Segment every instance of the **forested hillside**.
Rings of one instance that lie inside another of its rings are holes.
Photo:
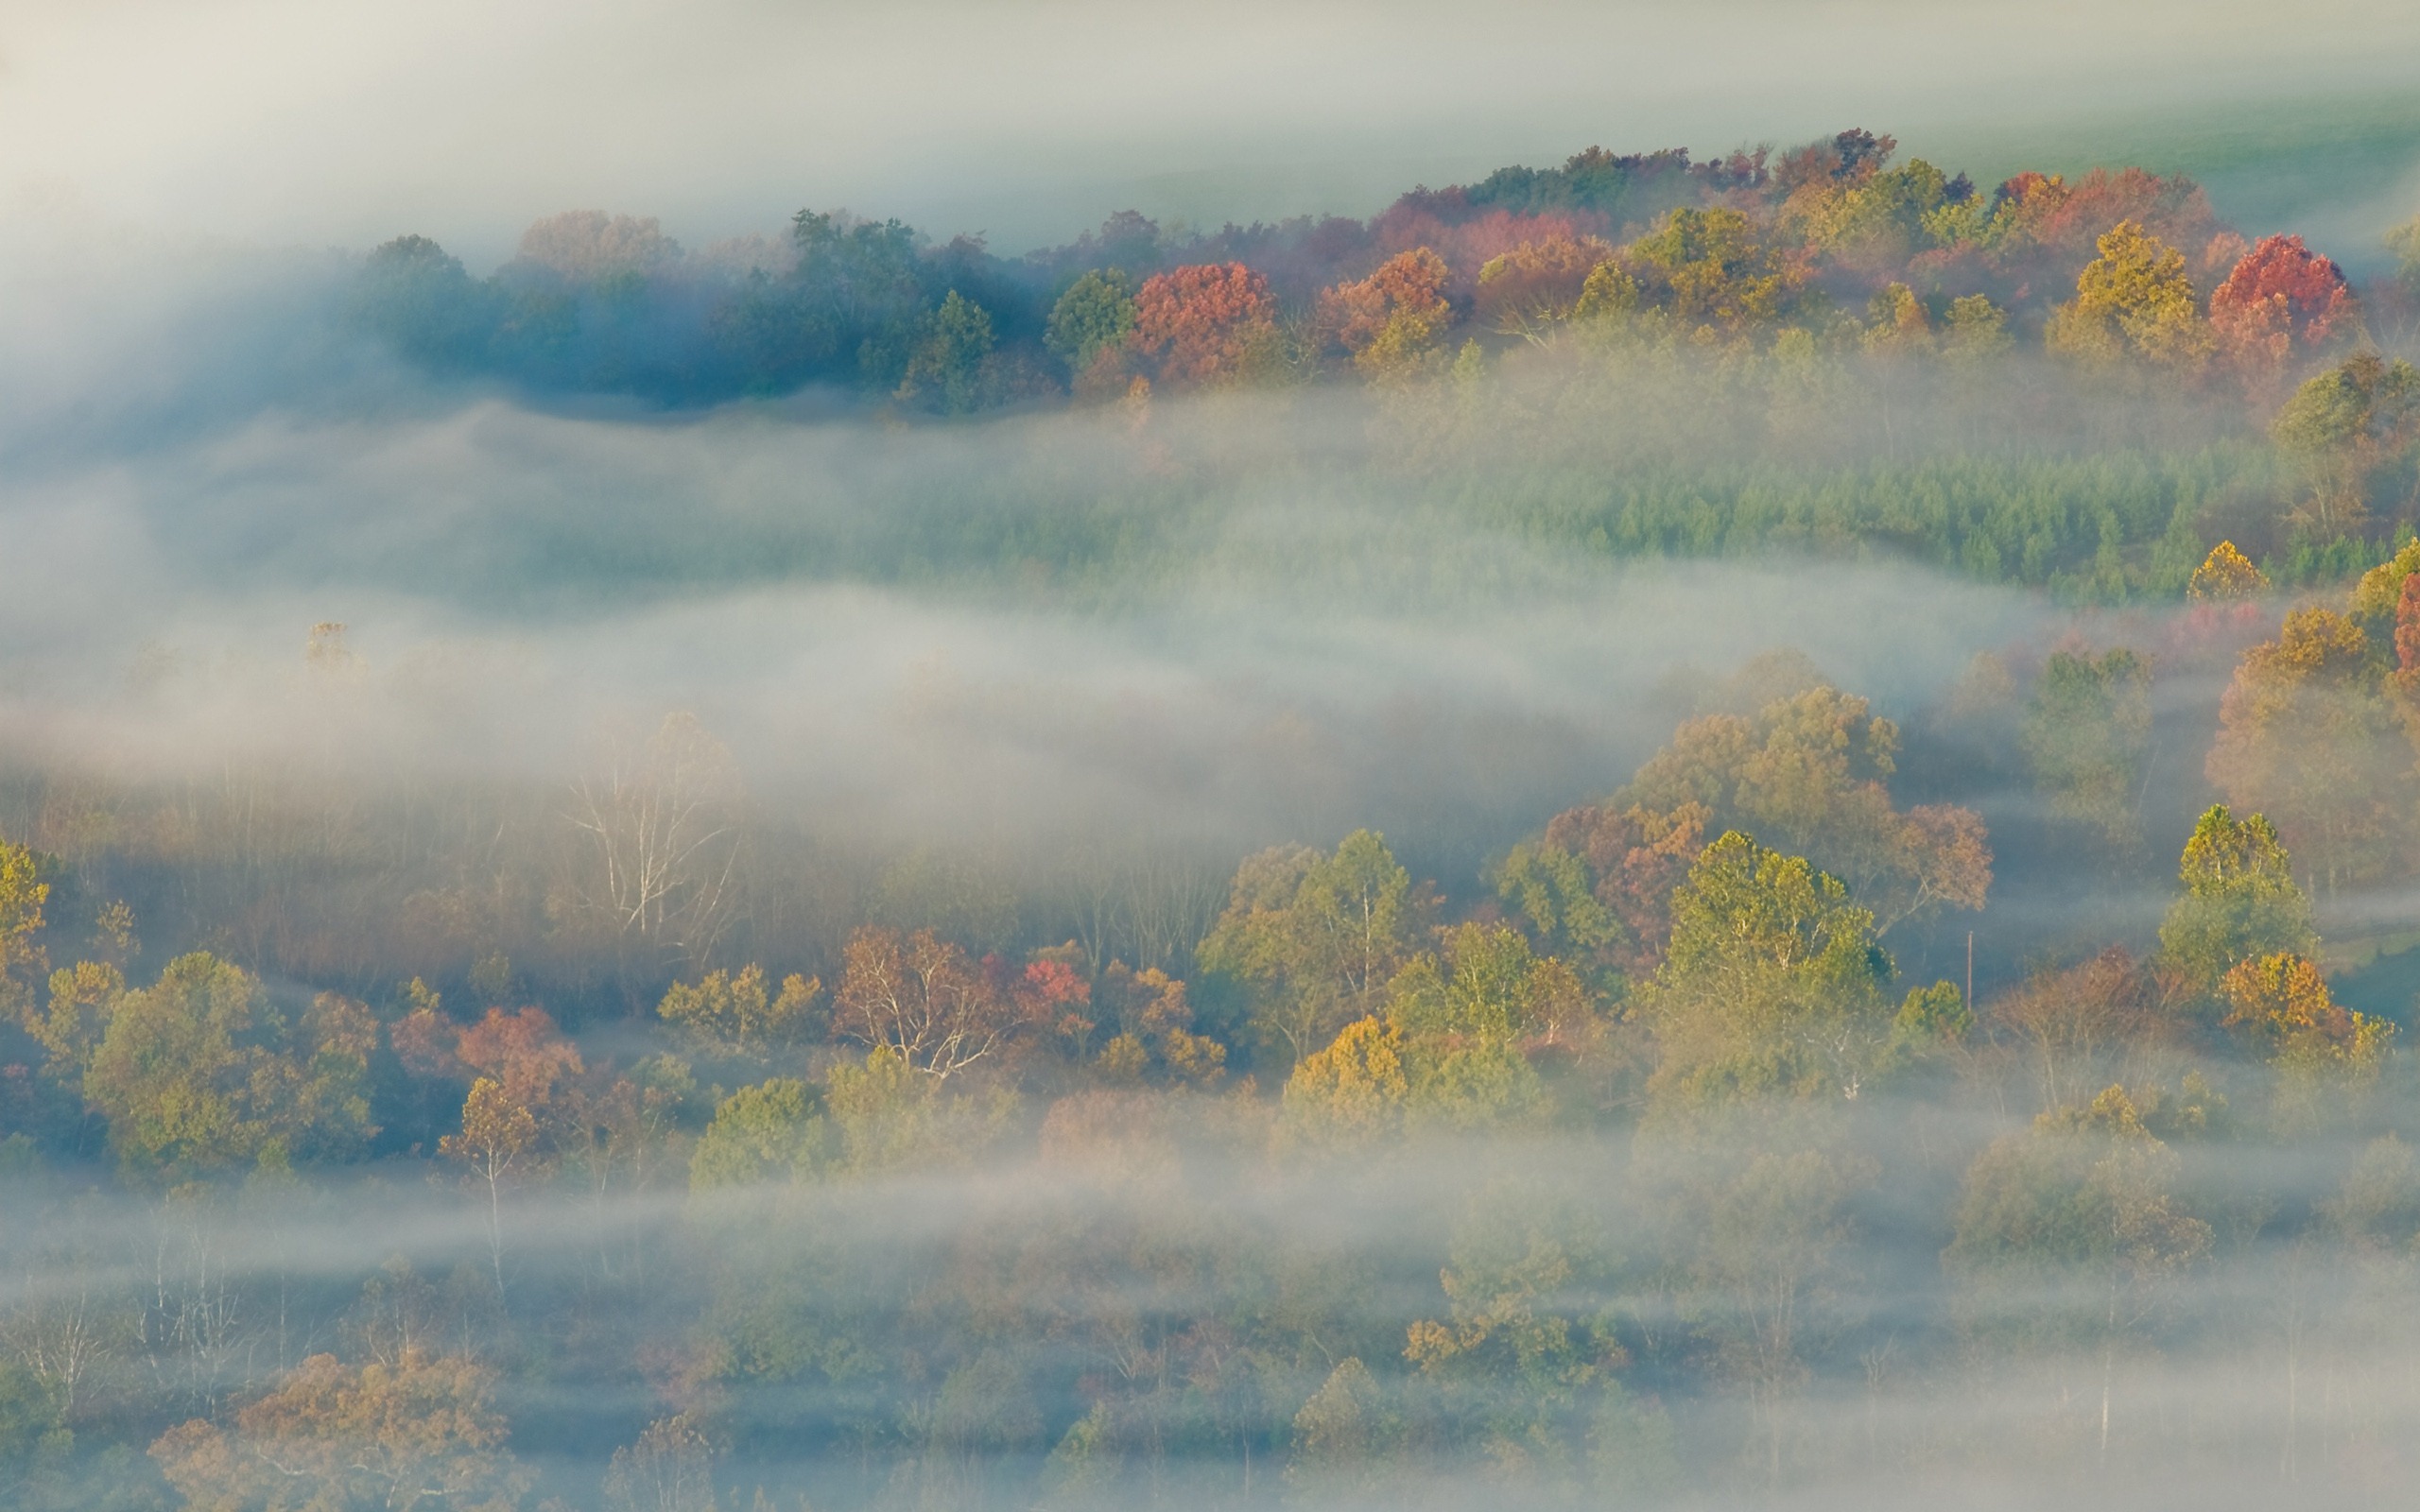
[[[83,459],[108,417],[0,437],[34,483],[7,506],[39,551],[156,551],[13,616],[0,739],[0,1503],[58,1509],[1599,1506],[1814,1502],[2370,1505],[2411,1485],[2420,1330],[2420,220],[2340,263],[2296,235],[2240,236],[2188,180],[2128,168],[1976,185],[1856,129],[1788,152],[1582,154],[1402,198],[1378,215],[1201,230],[1127,215],[1020,258],[836,211],[801,211],[786,235],[684,250],[652,220],[582,213],[541,219],[490,277],[407,234],[270,298],[298,309],[258,410]]]

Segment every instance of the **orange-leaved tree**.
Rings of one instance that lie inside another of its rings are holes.
[[[1143,355],[1154,361],[1161,380],[1180,386],[1201,386],[1234,381],[1272,352],[1277,336],[1277,306],[1264,276],[1240,263],[1184,266],[1150,278],[1136,293],[1132,341]]]
[[[1395,254],[1365,278],[1328,288],[1321,297],[1318,318],[1320,327],[1351,353],[1357,369],[1372,378],[1393,377],[1417,369],[1433,351],[1453,315],[1444,294],[1449,269],[1442,257],[1425,246]]]

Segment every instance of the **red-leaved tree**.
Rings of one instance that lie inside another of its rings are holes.
[[[2350,335],[2358,322],[2358,308],[2344,274],[2331,259],[2309,251],[2299,235],[2273,235],[2263,239],[2239,260],[2210,299],[2210,320],[2223,351],[2256,396],[2270,398],[2300,360],[2319,353]]]

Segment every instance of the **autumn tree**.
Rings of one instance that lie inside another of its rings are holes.
[[[1792,307],[1803,281],[1762,239],[1745,213],[1726,208],[1675,209],[1659,229],[1634,242],[1624,256],[1624,270],[1641,287],[1643,300],[1667,309],[1686,330],[1705,326],[1724,335],[1773,322]]]
[[[2269,581],[2231,541],[2221,541],[2196,569],[2187,585],[2188,597],[2197,602],[2226,602],[2256,597],[2269,590]]]
[[[317,1512],[320,1509],[374,1508],[389,1512],[441,1508],[475,1512],[506,1512],[519,1504],[529,1480],[506,1447],[508,1424],[493,1404],[493,1372],[463,1356],[432,1357],[414,1348],[391,1364],[346,1365],[331,1354],[312,1355],[281,1387],[237,1412],[232,1434],[200,1418],[168,1431],[152,1447],[150,1454],[191,1509],[262,1508],[268,1512]]]
[[[579,1051],[542,1007],[527,1006],[511,1013],[493,1007],[477,1022],[462,1029],[453,1041],[452,1055],[464,1068],[495,1080],[509,1099],[536,1110],[552,1106],[560,1091],[584,1069]]]
[[[1882,932],[1949,907],[1980,909],[1991,882],[1991,853],[1981,818],[1971,810],[1947,804],[1895,809],[1885,782],[1894,772],[1899,735],[1894,723],[1873,714],[1865,699],[1820,685],[1767,703],[1752,717],[1718,713],[1688,721],[1613,801],[1670,815],[1697,803],[1711,815],[1707,828],[1737,828],[1766,837],[1835,874],[1875,909]]]
[[[1685,1249],[1691,1308],[1703,1321],[1721,1368],[1745,1387],[1769,1486],[1777,1490],[1783,1479],[1788,1403],[1808,1375],[1807,1356],[1838,1327],[1841,1275],[1855,1231],[1852,1203],[1877,1175],[1872,1160],[1818,1146],[1791,1149],[1754,1148],[1706,1160],[1686,1185]]]
[[[868,926],[856,931],[844,949],[843,981],[835,995],[835,1030],[896,1057],[900,1062],[940,1081],[988,1058],[1000,1058],[1033,1019],[1027,1005],[1001,987],[959,947],[925,929],[904,937],[896,930]]]
[[[1284,1130],[1292,1139],[1305,1143],[1347,1145],[1366,1143],[1399,1133],[1409,1091],[1402,1036],[1388,1022],[1373,1016],[1347,1024],[1325,1048],[1298,1058],[1284,1087]]]
[[[1690,800],[1665,814],[1637,804],[1619,810],[1609,804],[1581,806],[1557,816],[1538,838],[1516,843],[1494,870],[1497,896],[1545,949],[1564,959],[1608,973],[1645,976],[1660,964],[1670,926],[1669,898],[1703,848],[1712,812],[1705,804]]]
[[[1411,1323],[1403,1355],[1443,1398],[1446,1432],[1477,1439],[1473,1445],[1498,1465],[1547,1481],[1565,1465],[1585,1461],[1584,1435],[1602,1408],[1622,1406],[1616,1372],[1630,1362],[1601,1299],[1615,1289],[1619,1259],[1599,1217],[1539,1180],[1495,1182],[1474,1198],[1454,1228],[1447,1262],[1439,1274],[1447,1315]]]
[[[1322,295],[1316,318],[1322,330],[1350,353],[1357,369],[1373,379],[1399,377],[1418,370],[1437,346],[1453,315],[1444,294],[1449,272],[1442,256],[1423,246],[1394,255],[1363,279],[1335,285]]]
[[[2299,235],[2272,235],[2261,240],[2236,265],[2210,297],[2209,319],[2221,351],[2256,395],[2266,396],[2302,361],[2353,337],[2359,330],[2360,313],[2343,271],[2330,259],[2308,251]]]
[[[2169,909],[2160,930],[2162,967],[2182,991],[2204,996],[2215,992],[2226,972],[2242,959],[2283,953],[2306,956],[2317,949],[2308,897],[2295,883],[2289,855],[2274,828],[2257,812],[2238,820],[2225,804],[2214,805],[2201,816],[2181,856],[2179,876],[2185,893]]]
[[[485,1075],[474,1081],[463,1108],[460,1131],[441,1138],[440,1154],[461,1162],[486,1191],[493,1276],[499,1299],[506,1294],[501,1263],[501,1194],[510,1176],[534,1159],[539,1141],[539,1124],[527,1103],[512,1096],[502,1084]]]
[[[27,847],[0,840],[0,992],[13,996],[23,989],[22,977],[38,973],[45,963],[39,940],[45,924],[43,909],[52,889],[43,874],[42,858]]]
[[[1135,297],[1134,343],[1139,353],[1154,362],[1159,377],[1177,386],[1195,387],[1232,382],[1267,358],[1277,338],[1276,305],[1265,277],[1240,263],[1180,266],[1145,281]]]
[[[2152,671],[2148,661],[2129,648],[2118,647],[2099,656],[2062,650],[2051,653],[2034,691],[2024,729],[2024,745],[2037,783],[2062,816],[2092,827],[2114,848],[2129,849],[2140,840],[2139,804],[2150,755]]]
[[[1229,904],[1196,953],[1201,968],[1241,984],[1253,1000],[1252,1024],[1267,1049],[1284,1052],[1289,1063],[1309,1055],[1346,1023],[1377,1012],[1386,982],[1407,954],[1425,908],[1406,873],[1376,833],[1363,830],[1347,836],[1331,857],[1300,847],[1272,849],[1246,859],[1236,874]]]
[[[1136,971],[1120,961],[1112,961],[1092,999],[1104,1030],[1113,1030],[1093,1062],[1100,1073],[1113,1081],[1156,1081],[1207,1088],[1222,1077],[1227,1048],[1212,1037],[1193,1033],[1194,1018],[1184,984],[1154,967]]]
[[[730,1186],[745,1186],[770,1179],[795,1179],[809,1173],[824,1147],[825,1125],[813,1110],[807,1085],[794,1078],[776,1078],[736,1091],[717,1105],[713,1121],[699,1141],[690,1164],[690,1186],[696,1192]]]
[[[2112,946],[2076,964],[2043,968],[1988,1005],[1988,1021],[1996,1040],[2020,1058],[2035,1088],[2037,1111],[2047,1112],[2080,1102],[2094,1089],[2136,1074],[2146,1057],[2169,1040],[2178,1024],[2164,1009],[2153,975],[2125,949]]]
[[[2121,221],[2098,239],[2099,256],[2078,276],[2076,300],[2058,308],[2045,334],[2051,351],[2094,368],[2110,369],[2130,365],[2179,372],[2193,372],[2216,345],[2186,270],[2183,253],[2148,233],[2137,221]]]
[[[2329,890],[2379,878],[2400,865],[2411,825],[2411,804],[2401,790],[2412,754],[2386,686],[2386,669],[2359,626],[2330,610],[2312,608],[2288,613],[2278,637],[2246,651],[2221,701],[2220,732],[2205,763],[2206,775],[2233,806],[2267,814],[2314,880]]]
[[[1615,249],[1594,236],[1559,236],[1522,244],[1485,262],[1478,271],[1474,307],[1477,319],[1491,330],[1538,343],[1557,325],[1573,318],[1592,273],[1615,258]]]
[[[690,1414],[685,1413],[650,1422],[635,1441],[615,1451],[603,1483],[609,1512],[716,1512],[719,1506],[714,1484],[714,1464],[718,1457],[717,1447]]]

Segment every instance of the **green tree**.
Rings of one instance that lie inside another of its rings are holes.
[[[322,993],[295,1024],[279,1014],[252,976],[202,952],[171,961],[154,987],[95,1004],[55,999],[50,1032],[63,1047],[88,1046],[75,1070],[83,1096],[109,1123],[111,1146],[129,1170],[173,1180],[265,1160],[345,1158],[375,1132],[368,1112],[369,1057],[376,1040],[374,1022],[360,1005]],[[79,1015],[79,1026],[69,1034],[60,1007]]]
[[[992,317],[981,307],[951,289],[939,307],[924,318],[894,397],[905,403],[948,415],[964,415],[995,399],[990,361],[995,343]]]
[[[691,1159],[690,1177],[691,1190],[701,1191],[727,1186],[745,1186],[770,1179],[795,1179],[810,1172],[822,1152],[825,1132],[822,1120],[812,1111],[806,1084],[794,1078],[777,1078],[739,1090],[717,1104],[714,1120],[700,1137]]]
[[[2290,858],[2273,827],[2258,813],[2238,821],[2225,804],[2216,804],[2203,814],[2181,856],[2179,876],[2185,892],[2169,909],[2160,930],[2160,964],[2180,989],[2208,996],[2234,964],[2250,957],[2282,953],[2308,955],[2317,949],[2308,899],[2294,881]]]
[[[2130,849],[2142,838],[2138,806],[2149,759],[2152,724],[2150,663],[2133,650],[2119,646],[2099,657],[2059,650],[2048,659],[2029,706],[2022,740],[2037,783],[2061,816],[2094,827],[2114,849]]]
[[[1090,369],[1104,352],[1123,347],[1134,330],[1136,318],[1135,288],[1132,280],[1123,271],[1115,267],[1085,272],[1071,284],[1053,305],[1046,326],[1045,345],[1079,376]]]
[[[2294,522],[2327,537],[2360,528],[2369,517],[2369,496],[2377,476],[2405,460],[2420,432],[2420,370],[2399,358],[2391,362],[2374,352],[2362,352],[2302,384],[2279,412],[2270,431],[2279,447],[2304,468],[2312,490],[2294,514]]]
[[[1747,835],[1731,831],[1708,847],[1673,896],[1670,953],[1643,995],[1662,1055],[1650,1090],[1668,1102],[1703,1103],[1770,1092],[1853,1097],[1879,1066],[1890,1043],[1894,1016],[1884,991],[1894,971],[1890,958],[1875,942],[1873,915],[1851,902],[1847,887],[1804,859],[1762,847]]]
[[[1283,1054],[1288,1064],[1308,1056],[1346,1023],[1378,1012],[1387,982],[1407,955],[1423,910],[1408,875],[1374,832],[1363,830],[1347,836],[1331,857],[1300,848],[1277,848],[1248,858],[1237,870],[1228,906],[1196,953],[1200,967],[1241,984],[1252,997],[1252,1026],[1266,1049]]]

